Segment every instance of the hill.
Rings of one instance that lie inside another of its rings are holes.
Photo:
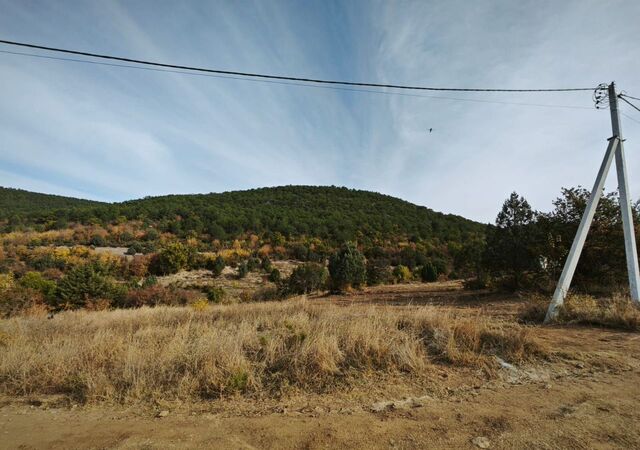
[[[404,236],[408,238],[437,239],[445,241],[458,241],[472,233],[484,233],[484,225],[455,215],[444,214],[383,194],[340,187],[285,186],[219,193],[151,197],[119,203],[108,204],[4,189],[5,218],[13,216],[12,222],[28,226],[41,225],[55,221],[112,223],[123,218],[148,222],[160,230],[184,236],[190,233],[205,234],[216,239],[230,239],[246,233],[262,234],[279,232],[285,236],[312,236],[335,241],[341,241],[361,236],[378,237]],[[31,201],[36,204],[27,206]]]
[[[103,203],[95,201],[62,196],[49,194],[37,193],[19,189],[3,187],[0,186],[0,220],[19,215],[38,215],[55,210],[95,206],[102,205]]]

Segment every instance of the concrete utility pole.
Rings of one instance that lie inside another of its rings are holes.
[[[602,195],[605,179],[615,154],[619,194],[619,200],[623,224],[626,257],[631,298],[636,305],[640,307],[640,277],[632,211],[628,191],[628,183],[623,141],[620,125],[620,119],[618,107],[618,100],[613,81],[608,87],[608,95],[613,135],[609,140],[609,144],[602,163],[580,224],[546,315],[545,323],[549,323],[555,320],[567,294],[582,250],[599,201]]]

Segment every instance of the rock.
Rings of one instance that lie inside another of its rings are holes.
[[[486,449],[490,448],[490,442],[488,438],[481,436],[477,437],[475,437],[471,442],[476,446],[479,448]]]
[[[169,415],[169,411],[167,410],[163,410],[159,412],[158,413],[156,417],[160,418],[167,417]]]
[[[391,401],[382,401],[376,403],[372,405],[371,410],[374,412],[380,412],[384,411],[388,409],[392,409],[393,407],[393,402]]]
[[[388,401],[384,401],[378,402],[372,405],[371,410],[374,412],[380,412],[388,410],[397,410],[395,409],[403,410],[425,406],[424,405],[432,398],[426,395],[421,397],[410,397],[403,400]]]

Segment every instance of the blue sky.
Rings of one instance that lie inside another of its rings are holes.
[[[591,186],[611,133],[608,112],[594,110],[590,92],[555,94],[432,94],[457,99],[579,106],[587,109],[549,108],[424,97],[386,95],[117,68],[0,54],[0,185],[109,201],[173,193],[214,192],[289,184],[338,185],[383,192],[441,211],[492,222],[503,200],[514,190],[527,197],[535,208],[547,211],[562,186]],[[416,85],[513,88],[590,86],[614,80],[629,94],[640,97],[640,39],[637,34],[638,1],[274,1],[34,1],[0,0],[0,38],[179,64],[281,75]],[[623,111],[638,122],[622,117],[632,197],[640,198],[640,113],[623,106]],[[617,187],[611,172],[607,188]],[[0,50],[25,51],[1,45]]]

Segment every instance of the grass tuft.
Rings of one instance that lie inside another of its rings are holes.
[[[640,309],[633,304],[629,296],[616,294],[609,298],[597,298],[587,295],[572,294],[568,296],[560,309],[557,321],[558,323],[600,326],[608,328],[632,331],[640,331]],[[521,312],[520,317],[524,322],[538,323],[544,320],[550,299],[540,295],[530,297]]]

